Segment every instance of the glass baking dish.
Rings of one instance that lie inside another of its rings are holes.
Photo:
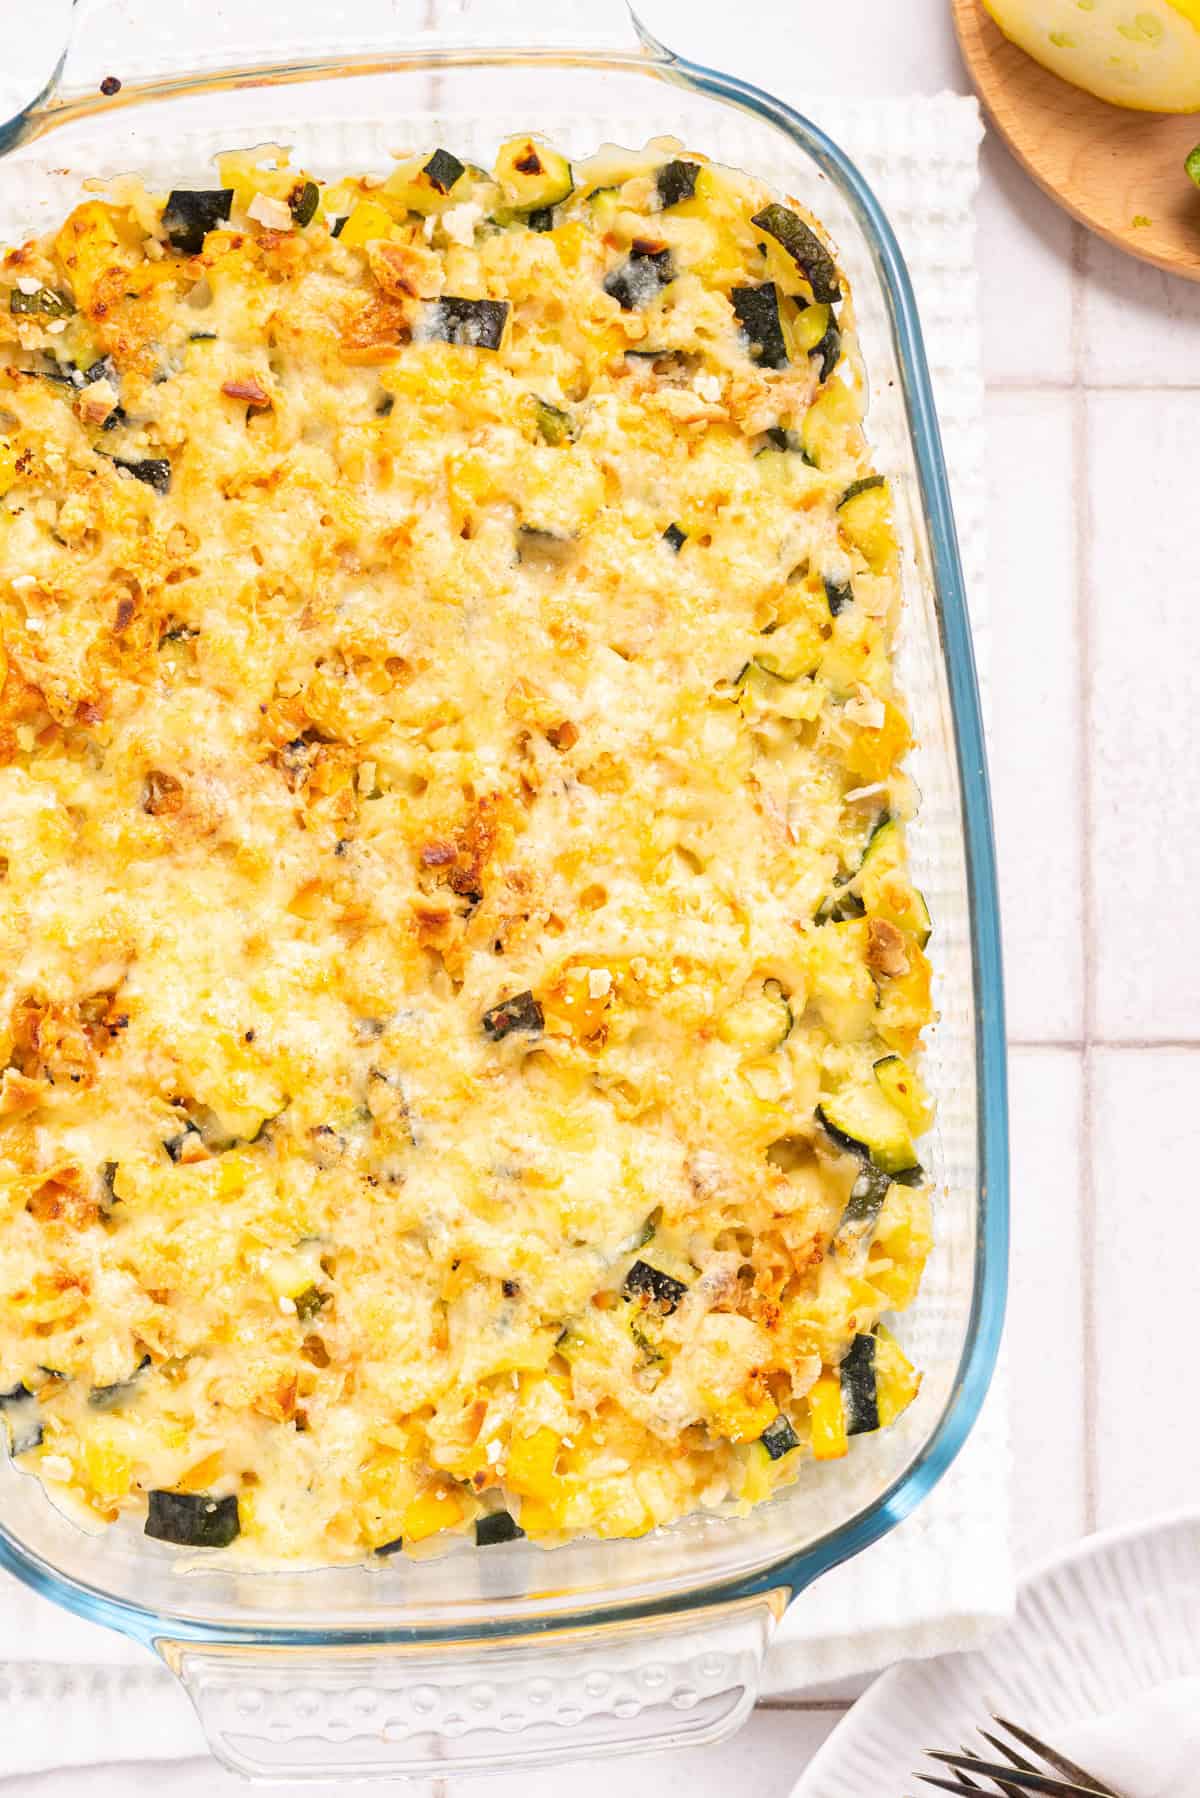
[[[216,149],[281,139],[318,172],[385,165],[388,147],[442,143],[486,161],[500,136],[532,124],[570,153],[669,133],[721,160],[742,165],[810,206],[833,232],[853,287],[871,395],[869,429],[878,463],[892,479],[904,554],[907,618],[899,668],[920,743],[910,764],[924,798],[911,849],[932,913],[940,1021],[931,1035],[928,1072],[941,1109],[929,1159],[937,1184],[937,1243],[918,1302],[898,1331],[926,1376],[918,1399],[892,1430],[855,1440],[850,1458],[833,1468],[809,1464],[797,1483],[743,1520],[699,1517],[633,1542],[579,1542],[547,1551],[525,1543],[347,1568],[253,1572],[211,1561],[198,1565],[128,1529],[90,1536],[52,1507],[37,1482],[0,1460],[0,1564],[58,1603],[155,1648],[188,1688],[216,1755],[243,1774],[272,1779],[463,1772],[715,1739],[735,1728],[753,1706],[767,1643],[786,1606],[826,1571],[874,1542],[917,1505],[948,1467],[975,1421],[993,1369],[1005,1305],[1008,1219],[1004,1023],[993,842],[979,703],[960,562],[927,361],[908,276],[889,223],[853,165],[819,128],[764,92],[666,51],[617,3],[588,5],[586,35],[572,32],[572,9],[524,0],[514,43],[504,44],[505,6],[459,10],[463,30],[358,49],[344,42],[232,66],[236,40],[205,69],[155,74],[150,9],[85,4],[70,55],[30,74],[1,131],[0,240],[43,228],[77,197],[80,178],[142,168],[156,187],[205,184],[206,160]],[[121,76],[119,93],[100,92],[107,73]],[[152,67],[131,68],[134,44]]]

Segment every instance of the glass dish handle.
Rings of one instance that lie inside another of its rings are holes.
[[[110,117],[141,101],[218,93],[251,86],[264,88],[433,66],[460,53],[607,54],[666,63],[672,59],[641,14],[657,0],[590,0],[587,8],[564,6],[556,0],[414,0],[354,0],[338,14],[336,30],[298,31],[289,0],[259,0],[249,24],[242,8],[231,8],[226,16],[152,5],[149,0],[46,0],[38,31],[19,34],[15,62],[0,68],[0,155],[63,125]]]
[[[159,1640],[157,1649],[187,1690],[216,1757],[241,1775],[262,1780],[442,1776],[713,1742],[736,1730],[755,1703],[766,1646],[787,1595],[781,1592],[647,1622],[641,1619],[527,1636],[413,1645],[335,1644],[306,1648]]]

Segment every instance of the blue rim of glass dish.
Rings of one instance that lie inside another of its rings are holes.
[[[981,1074],[977,1116],[977,1169],[983,1226],[977,1237],[972,1314],[952,1393],[940,1421],[916,1461],[860,1513],[802,1551],[749,1575],[623,1606],[568,1612],[552,1619],[499,1619],[433,1629],[390,1625],[326,1629],[211,1623],[148,1610],[59,1575],[22,1547],[0,1523],[0,1565],[43,1595],[81,1616],[148,1645],[167,1634],[172,1640],[290,1646],[442,1642],[547,1633],[591,1620],[598,1624],[671,1615],[788,1588],[794,1598],[825,1573],[878,1540],[915,1509],[947,1471],[976,1422],[994,1371],[1005,1316],[1009,1244],[1009,1167],[1005,1021],[994,839],[980,702],[960,556],[926,352],[909,273],[889,221],[857,167],[819,127],[763,90],[653,46],[663,61],[648,65],[664,79],[748,112],[792,138],[837,185],[862,229],[888,301],[930,543],[933,588],[951,702],[961,799],[974,979],[976,1065]],[[591,67],[629,66],[628,56],[588,56]],[[481,48],[469,60],[486,64],[490,53]]]

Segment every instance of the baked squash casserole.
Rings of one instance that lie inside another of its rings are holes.
[[[56,231],[0,259],[0,946],[0,1400],[13,1453],[73,1515],[267,1563],[352,1561],[447,1540],[634,1536],[698,1510],[739,1513],[904,1410],[919,1378],[884,1320],[914,1299],[932,1237],[929,1186],[914,1145],[932,1117],[917,1065],[931,1006],[928,912],[907,871],[909,729],[891,665],[901,595],[889,487],[869,462],[851,299],[815,221],[750,178],[664,143],[576,163],[525,136],[502,145],[491,174],[440,148],[400,162],[386,179],[316,180],[274,148],[220,158],[218,187],[155,194],[129,176],[92,189]]]

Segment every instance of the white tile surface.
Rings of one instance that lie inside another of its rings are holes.
[[[1200,1157],[1200,1049],[1180,1050],[1099,1050],[1094,1054],[1092,1122],[1096,1260],[1095,1335],[1097,1522],[1100,1528],[1133,1523],[1149,1515],[1196,1504],[1200,1488],[1200,1433],[1195,1429],[1194,1354],[1197,1283],[1195,1257],[1186,1247],[1194,1226],[1196,1200],[1194,1170]]]
[[[195,1760],[112,1765],[24,1776],[9,1781],[0,1777],[0,1798],[165,1798],[249,1798],[260,1789],[219,1768],[213,1760]],[[360,1798],[372,1789],[360,1783],[322,1782],[314,1784],[276,1783],[267,1788],[274,1798]],[[397,1782],[374,1790],[404,1794],[402,1798],[434,1798],[435,1790],[433,1783]]]
[[[1078,1039],[1082,1032],[1083,1004],[1080,698],[1075,548],[1073,398],[1066,393],[991,391],[988,400],[990,599],[992,642],[991,764],[998,843],[1010,1036],[1017,1040]]]
[[[1200,385],[1200,291],[1195,284],[1181,281],[1121,253],[1098,238],[1087,235],[1081,303],[1084,377],[1089,383],[1103,385]]]
[[[988,381],[1022,385],[1067,384],[1074,376],[1075,350],[1072,317],[1074,282],[1073,261],[1076,227],[1028,178],[990,128],[982,151],[982,181],[978,209],[978,252],[985,377]],[[1028,329],[1029,306],[1036,306],[1037,329]]]
[[[866,94],[969,92],[954,36],[949,9],[939,0],[906,0],[902,6],[884,6],[883,0],[839,0],[837,32],[798,29],[797,0],[752,0],[738,12],[714,3],[696,5],[696,0],[638,0],[636,10],[662,41],[689,58],[742,76],[789,100],[797,87],[806,93],[849,92],[847,46],[852,46],[853,88]]]
[[[1196,669],[1200,656],[1200,583],[1195,552],[1197,398],[1191,394],[1100,394],[1088,400],[1088,446],[1091,480],[1092,685],[1088,726],[1093,749],[1093,819],[1091,875],[1095,893],[1095,933],[1090,948],[1095,970],[1095,1025],[1100,1039],[1191,1038],[1200,1033],[1197,976],[1180,950],[1194,929],[1195,895],[1200,885],[1200,832],[1191,827],[1200,762],[1196,729]]]
[[[1080,1278],[1080,1252],[1083,1239],[1081,1124],[1084,1061],[1081,1052],[1051,1048],[1014,1049],[1010,1057],[1012,1137],[1012,1243],[1008,1346],[1010,1361],[1010,1424],[1013,1449],[1015,1558],[1020,1569],[1076,1541],[1086,1530],[1085,1427],[1081,1374],[1085,1357],[1084,1310]]]

